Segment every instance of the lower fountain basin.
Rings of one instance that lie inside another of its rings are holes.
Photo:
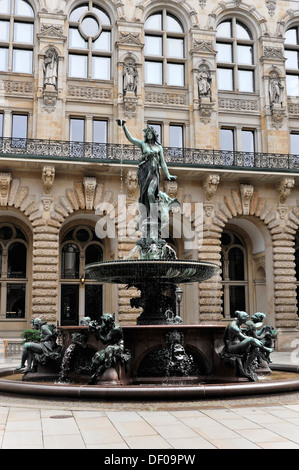
[[[86,274],[89,278],[99,280],[104,283],[126,284],[133,285],[144,283],[176,284],[182,284],[200,282],[207,280],[216,275],[219,271],[219,267],[215,264],[207,262],[180,260],[167,261],[159,260],[117,260],[115,261],[108,261],[90,264],[85,267]]]

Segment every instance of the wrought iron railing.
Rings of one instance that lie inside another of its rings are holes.
[[[4,137],[0,139],[0,158],[7,156],[15,158],[28,158],[54,160],[85,161],[95,161],[118,163],[137,163],[140,157],[140,150],[136,147],[131,145],[105,144],[85,142],[86,143],[68,141],[25,139],[8,138]],[[283,171],[288,170],[295,171],[299,171],[299,155],[270,153],[226,151],[207,149],[183,148],[176,148],[164,147],[164,156],[167,163],[175,165],[205,167],[229,168],[233,169],[244,168],[258,170],[272,170]]]

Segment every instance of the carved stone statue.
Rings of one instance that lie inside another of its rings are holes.
[[[270,76],[269,83],[269,92],[270,106],[272,106],[276,104],[280,104],[281,105],[283,101],[283,92],[284,88],[281,83],[281,79],[277,73],[275,72]]]
[[[61,346],[57,344],[57,338],[58,334],[54,325],[48,325],[47,322],[42,322],[39,318],[33,319],[33,328],[41,332],[41,336],[40,343],[26,342],[23,347],[21,365],[16,369],[26,369],[22,372],[25,374],[29,372],[37,372],[37,367],[38,363],[45,365],[49,359],[57,361],[61,359]],[[27,361],[27,367],[25,368],[25,364]]]
[[[263,325],[263,323],[266,318],[266,314],[260,312],[256,312],[246,323],[246,326],[244,331],[247,336],[251,336],[255,338],[260,340],[264,347],[273,350],[276,342],[278,332],[270,325]],[[270,355],[269,351],[265,350],[261,350],[261,357],[258,359],[260,364],[264,359],[267,363],[271,362]]]
[[[199,67],[198,72],[196,77],[198,86],[198,93],[199,99],[202,97],[210,97],[211,93],[211,73],[209,67],[206,63],[202,63]]]
[[[58,71],[58,54],[55,48],[51,47],[52,48],[49,48],[45,55],[43,66],[44,74],[44,87],[45,89],[47,85],[53,86],[57,89]]]
[[[138,77],[138,73],[137,68],[134,61],[128,61],[128,62],[124,64],[123,77],[123,90],[124,96],[127,92],[131,92],[136,95],[137,91]]]
[[[129,360],[131,356],[129,351],[125,350],[124,343],[123,331],[121,326],[115,322],[114,315],[109,313],[102,316],[102,323],[100,327],[96,322],[89,322],[89,329],[94,332],[97,339],[101,341],[103,345],[106,345],[106,348],[97,352],[92,359],[92,371],[93,373],[88,384],[95,384],[98,377],[102,375],[109,368],[117,366],[117,364],[125,365]]]
[[[240,375],[248,378],[253,381],[257,381],[258,379],[255,371],[257,363],[257,359],[261,353],[264,354],[270,354],[273,350],[264,346],[262,342],[255,337],[246,335],[242,329],[242,325],[245,325],[249,320],[249,315],[243,311],[235,311],[236,318],[226,326],[224,337],[224,347],[220,355],[226,362],[236,366]]]

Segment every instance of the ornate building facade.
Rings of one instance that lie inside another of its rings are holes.
[[[163,145],[168,166],[176,181],[162,181],[163,190],[186,206],[191,229],[202,234],[198,249],[189,249],[183,237],[169,236],[179,258],[214,261],[221,269],[221,276],[199,285],[184,286],[182,316],[185,323],[227,323],[238,308],[252,314],[260,310],[267,314],[267,321],[279,330],[278,349],[290,349],[298,334],[299,238],[299,187],[299,2],[283,0],[235,1],[197,0],[141,0],[137,2],[108,0],[0,0],[0,338],[16,338],[37,317],[64,325],[76,325],[85,314],[97,319],[103,311],[115,313],[122,324],[134,324],[139,313],[129,303],[134,292],[124,286],[103,285],[84,277],[84,266],[90,262],[123,258],[131,252],[135,243],[120,223],[124,211],[133,219],[135,201],[138,196],[137,175],[138,151],[129,145],[115,119],[124,119],[133,135],[141,139],[146,125],[154,126]],[[104,215],[116,222],[116,237],[99,237],[96,226]],[[202,202],[202,224],[195,218],[194,207]],[[100,203],[109,209],[101,213],[96,211]]]

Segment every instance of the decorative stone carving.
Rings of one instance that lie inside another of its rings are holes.
[[[47,194],[51,194],[55,178],[55,167],[53,166],[46,166],[43,168],[42,175],[42,179],[44,187],[44,193]]]
[[[208,64],[207,64],[205,60],[203,60],[203,62],[199,65],[197,74],[196,78],[197,80],[198,90],[198,94],[200,100],[203,97],[211,97],[211,81],[212,81],[210,68]]]
[[[95,193],[97,182],[95,177],[84,177],[83,183],[85,191],[85,201],[86,209],[88,210],[92,210],[94,201]]]
[[[258,102],[257,100],[237,99],[225,98],[220,98],[219,101],[219,108],[228,110],[245,112],[248,111],[258,111],[259,107]]]
[[[266,5],[269,12],[269,14],[271,17],[274,16],[276,8],[276,0],[266,0]]]
[[[178,194],[178,184],[177,180],[165,180],[164,183],[164,190],[167,195],[171,198],[173,199],[177,198]]]
[[[217,175],[210,174],[206,176],[204,180],[203,187],[205,194],[205,200],[209,202],[211,202],[212,201],[217,189],[218,185],[220,181],[220,177],[221,176]]]
[[[249,215],[250,213],[250,204],[254,191],[254,187],[251,185],[245,184],[241,184],[240,186],[241,202],[242,200],[243,214],[245,215]]]
[[[56,49],[52,46],[46,51],[43,64],[44,78],[44,89],[48,86],[53,87],[57,90],[58,70],[58,53]]]
[[[137,172],[135,171],[128,171],[126,178],[127,196],[131,199],[135,198],[135,193],[138,188],[138,183]]]
[[[176,93],[168,93],[150,92],[146,92],[145,95],[145,100],[147,104],[173,105],[178,106],[187,106],[188,102],[187,94],[186,93],[182,94]]]
[[[278,194],[279,202],[280,205],[284,205],[293,188],[295,184],[295,182],[294,178],[283,177],[279,182],[277,186],[277,190]]]
[[[11,182],[12,180],[11,173],[5,172],[1,172],[0,175],[0,205],[3,206],[7,206],[8,202],[10,187]]]
[[[283,87],[281,82],[281,78],[276,70],[274,70],[270,72],[269,77],[269,94],[270,106],[272,107],[276,105],[278,105],[282,106],[283,100],[283,93],[284,87]]]
[[[82,101],[82,99],[90,101],[105,102],[112,100],[112,89],[102,88],[94,86],[68,86],[68,96],[71,98]]]

